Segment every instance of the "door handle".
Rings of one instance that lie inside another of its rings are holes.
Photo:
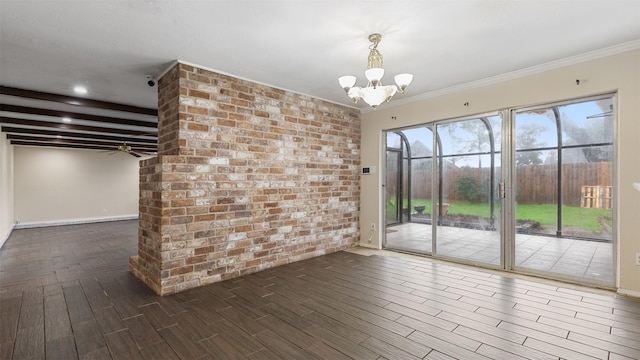
[[[502,181],[500,182],[499,183],[499,187],[498,191],[499,193],[498,195],[500,199],[504,199],[506,196],[506,187],[504,182]]]

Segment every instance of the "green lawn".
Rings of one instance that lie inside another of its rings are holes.
[[[598,232],[602,230],[601,222],[604,221],[611,227],[611,219],[612,211],[603,209],[588,209],[577,207],[563,206],[563,227],[577,228],[588,231],[594,231]],[[556,204],[519,204],[517,208],[516,218],[520,220],[531,220],[538,221],[543,226],[555,226],[557,222]],[[490,218],[490,206],[486,203],[450,202],[449,204],[448,213],[454,215],[469,215]],[[427,200],[412,200],[412,207],[420,205],[426,206],[425,212],[428,213],[431,206],[431,201]],[[496,204],[495,210],[497,215],[500,209],[500,205]],[[393,216],[395,210],[392,207],[390,215]]]

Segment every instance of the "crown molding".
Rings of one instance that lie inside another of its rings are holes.
[[[640,49],[640,39],[631,41],[574,56],[533,66],[518,70],[494,76],[441,89],[409,97],[393,101],[386,105],[385,108],[395,107],[458,92],[491,85],[548,71],[593,60],[615,55]],[[361,113],[366,113],[374,111],[373,109],[363,108]]]

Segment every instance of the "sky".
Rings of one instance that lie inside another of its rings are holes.
[[[558,106],[563,131],[562,135],[564,144],[569,145],[613,142],[613,116],[597,116],[609,111],[612,107],[613,98],[609,97],[601,100],[580,102]],[[535,109],[516,112],[516,145],[518,149],[536,147],[544,147],[557,146],[557,132],[553,112],[550,106]],[[476,119],[466,119],[459,122],[445,122],[438,124],[438,130],[445,155],[465,153],[490,150],[488,133],[480,120]],[[428,156],[432,154],[433,133],[426,126],[402,130],[411,145],[414,156]],[[478,156],[458,157],[448,157],[458,166],[486,167],[490,164],[488,155],[482,155],[482,160],[478,162]],[[573,149],[563,151],[564,162],[580,162],[587,161],[581,149]],[[501,118],[498,114],[488,118],[492,126],[496,143],[496,151],[500,151]],[[556,157],[555,152],[541,151],[540,156],[542,161],[555,161]],[[399,146],[399,137],[391,135],[393,146]],[[590,160],[605,158],[611,154],[592,156]]]

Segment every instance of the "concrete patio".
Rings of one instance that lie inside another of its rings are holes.
[[[554,273],[564,276],[570,276],[584,279],[584,283],[608,284],[613,287],[614,277],[612,259],[612,243],[575,239],[561,238],[527,234],[516,234],[516,240],[515,263],[516,267],[528,270],[541,271]],[[500,236],[498,232],[442,226],[438,229],[436,254],[449,257],[453,257],[472,262],[483,263],[500,266]],[[432,248],[432,228],[430,224],[416,223],[407,223],[387,227],[386,248],[426,254],[431,254]]]

